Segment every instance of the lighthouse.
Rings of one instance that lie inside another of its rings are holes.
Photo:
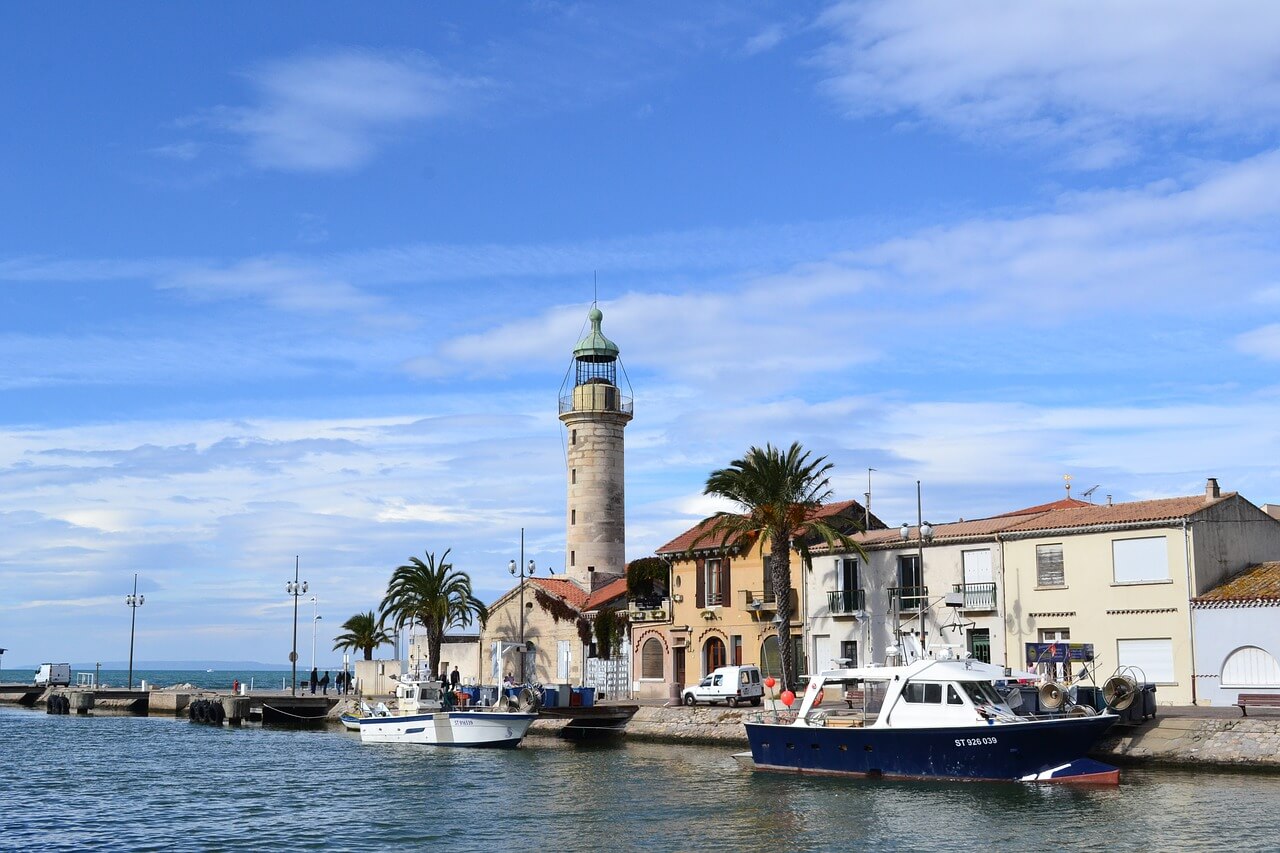
[[[588,315],[592,330],[573,349],[574,384],[570,392],[560,394],[559,417],[566,429],[567,487],[567,524],[565,566],[567,575],[586,590],[592,590],[625,574],[624,429],[633,417],[633,399],[622,394],[617,384],[618,347],[601,332],[603,314],[594,303]]]

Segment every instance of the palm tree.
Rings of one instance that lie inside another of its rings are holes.
[[[726,498],[741,506],[742,513],[718,512],[697,540],[711,539],[727,547],[745,546],[758,537],[769,544],[770,553],[765,562],[765,570],[770,572],[777,603],[777,620],[780,626],[779,647],[783,685],[793,687],[797,684],[789,632],[791,605],[790,550],[795,547],[806,569],[813,567],[808,545],[822,539],[829,547],[842,546],[865,556],[860,547],[847,534],[817,514],[832,493],[827,475],[833,467],[823,456],[812,461],[797,441],[785,452],[768,444],[762,449],[752,446],[743,457],[710,474],[703,493]],[[856,529],[857,522],[841,518],[846,529]]]
[[[447,560],[449,553],[447,549],[438,563],[433,552],[426,552],[426,561],[411,556],[410,562],[395,569],[388,584],[387,592],[381,603],[381,624],[405,625],[417,621],[423,626],[427,639],[430,673],[438,672],[441,650],[441,641],[447,629],[469,624],[474,617],[483,625],[489,615],[486,606],[473,595],[470,578],[465,572],[457,571]]]
[[[340,626],[347,632],[336,636],[333,650],[358,650],[363,652],[364,660],[372,660],[373,652],[376,647],[394,642],[392,638],[378,623],[372,610],[365,613],[356,613]]]

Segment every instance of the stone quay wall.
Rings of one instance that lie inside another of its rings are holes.
[[[1250,767],[1280,770],[1280,714],[1235,719],[1182,716],[1156,718],[1136,727],[1117,727],[1097,745],[1092,755],[1119,764],[1188,765],[1227,767]],[[742,723],[747,719],[761,717],[772,719],[772,712],[754,708],[727,708],[717,707],[646,707],[640,708],[627,727],[628,739],[668,742],[689,742],[745,748],[747,743]]]

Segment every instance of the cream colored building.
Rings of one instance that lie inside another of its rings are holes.
[[[1280,522],[1238,494],[1221,492],[1216,481],[1210,478],[1204,495],[1062,509],[1036,515],[999,534],[1006,584],[1004,603],[1006,664],[1024,667],[1035,661],[1034,643],[1091,643],[1102,679],[1120,666],[1135,667],[1157,686],[1157,701],[1163,704],[1186,704],[1195,700],[1191,600],[1251,565],[1280,557]]]

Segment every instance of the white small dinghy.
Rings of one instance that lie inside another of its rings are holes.
[[[369,715],[358,718],[357,723],[363,743],[399,743],[462,747],[511,748],[517,747],[538,715],[534,698],[520,704],[521,710],[510,709],[508,701],[501,701],[492,708],[462,709],[446,709],[441,701],[441,691],[438,683],[402,679],[396,689],[397,711],[393,712],[381,703]]]

